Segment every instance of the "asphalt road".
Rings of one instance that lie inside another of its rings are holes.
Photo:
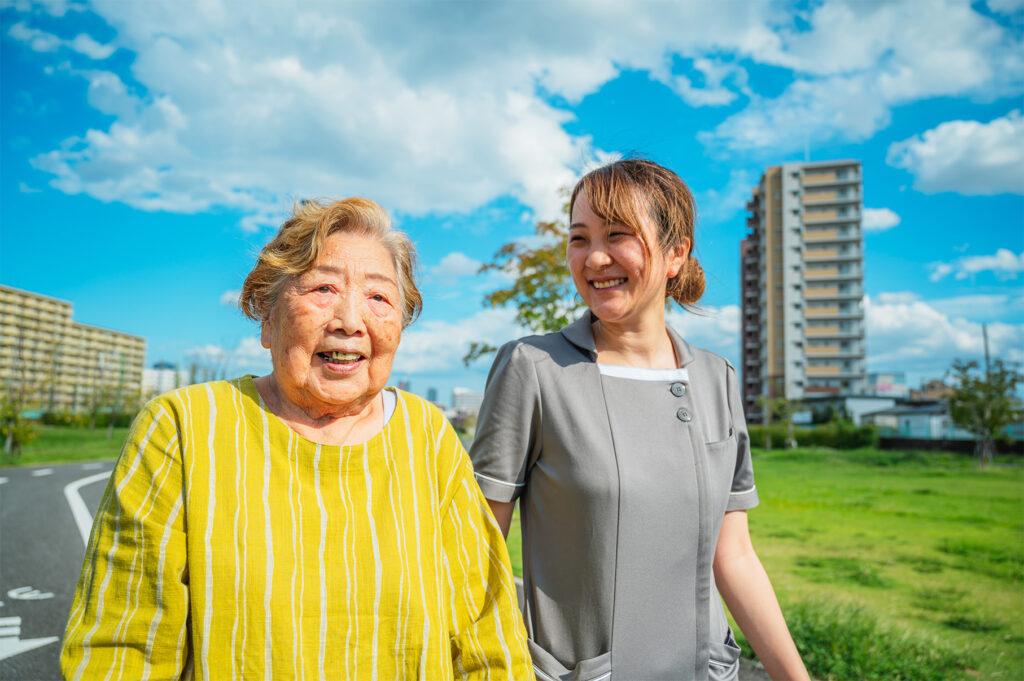
[[[0,468],[0,679],[7,681],[42,681],[59,680],[58,660],[60,643],[86,547],[71,505],[80,506],[79,520],[87,531],[104,490],[113,461],[18,468]]]
[[[60,644],[84,554],[85,544],[92,517],[99,505],[113,461],[18,468],[0,468],[0,678],[4,681],[60,681],[58,663]],[[768,681],[767,674],[743,659],[739,681]]]

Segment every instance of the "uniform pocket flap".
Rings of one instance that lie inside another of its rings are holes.
[[[605,681],[611,677],[611,655],[610,651],[589,659],[579,661],[571,670],[562,665],[555,657],[532,640],[527,640],[529,648],[532,657],[534,668],[538,681]]]

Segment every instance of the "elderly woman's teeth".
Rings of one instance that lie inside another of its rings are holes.
[[[331,362],[348,363],[358,361],[362,356],[357,353],[341,352],[333,351],[328,353],[319,353]]]
[[[594,288],[602,289],[618,285],[626,282],[628,280],[625,278],[621,278],[617,279],[603,282],[593,282]]]

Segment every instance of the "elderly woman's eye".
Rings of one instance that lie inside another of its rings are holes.
[[[317,292],[325,293],[329,293],[331,289],[328,285],[321,285],[316,288]]]
[[[370,298],[373,300],[379,302],[386,302],[386,297],[380,294],[375,294]]]

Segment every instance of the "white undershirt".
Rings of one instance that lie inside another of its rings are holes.
[[[656,369],[614,365],[598,363],[600,375],[643,381],[662,381],[669,382],[678,381],[689,382],[688,371],[686,367],[671,369]]]
[[[397,404],[397,395],[395,391],[386,389],[381,391],[382,396],[383,418],[383,423],[386,424],[394,414]]]

